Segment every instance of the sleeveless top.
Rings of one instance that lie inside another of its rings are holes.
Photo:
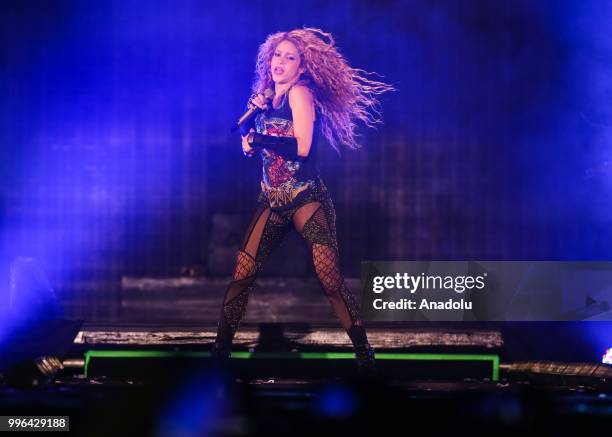
[[[293,160],[287,159],[271,150],[262,147],[260,153],[263,165],[261,186],[262,190],[259,200],[267,205],[273,210],[285,210],[296,206],[319,191],[321,183],[316,162],[318,132],[319,128],[319,117],[317,116],[314,124],[312,143],[308,156]],[[287,92],[282,99],[280,106],[275,109],[270,105],[269,109],[257,115],[255,119],[255,131],[265,135],[294,137],[292,112],[289,105]]]

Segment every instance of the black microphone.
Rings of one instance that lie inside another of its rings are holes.
[[[241,116],[234,126],[232,126],[231,131],[232,132],[236,131],[242,124],[248,120],[254,115],[261,111],[261,109],[255,105],[251,105],[249,109]],[[275,93],[272,89],[269,88],[264,91],[264,96],[267,102],[273,98]]]

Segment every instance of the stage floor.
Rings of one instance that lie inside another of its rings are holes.
[[[209,350],[215,335],[215,325],[180,324],[90,323],[71,325],[73,339],[62,359],[65,368],[33,385],[28,373],[35,370],[32,366],[0,381],[0,409],[3,415],[18,414],[68,415],[76,435],[216,435],[231,436],[312,435],[323,430],[344,435],[395,435],[425,429],[428,433],[484,435],[535,432],[547,435],[587,429],[608,430],[612,420],[612,368],[594,363],[514,362],[503,359],[509,336],[492,325],[461,323],[432,324],[424,323],[369,327],[369,340],[376,347],[378,374],[362,378],[354,373],[354,359],[348,338],[342,329],[328,324],[271,323],[241,324],[230,361],[220,365],[210,360]],[[42,331],[57,335],[58,329],[50,327]],[[527,334],[535,330],[526,326]]]
[[[46,387],[23,389],[0,387],[0,408],[3,415],[22,414],[68,415],[74,435],[102,436],[115,435],[204,435],[239,436],[312,435],[323,431],[345,435],[402,435],[425,430],[430,435],[515,435],[519,432],[546,435],[566,435],[571,432],[589,431],[606,432],[612,421],[612,393],[578,386],[544,386],[523,382],[448,381],[444,382],[418,381],[391,384],[338,378],[321,380],[233,380],[221,374],[198,372],[187,375],[177,375],[171,379],[153,384],[144,384],[122,379],[96,378],[58,378]]]

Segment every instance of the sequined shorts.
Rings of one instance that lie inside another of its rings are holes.
[[[314,201],[318,201],[322,203],[332,202],[327,188],[319,176],[309,188],[301,193],[290,203],[282,207],[275,207],[271,206],[265,191],[261,191],[258,197],[258,202],[278,213],[284,215],[292,216],[295,211],[300,207],[306,204]]]
[[[320,202],[326,217],[327,225],[325,229],[315,226],[309,226],[305,231],[305,237],[310,241],[317,242],[331,246],[337,249],[336,220],[335,209],[332,200],[326,187],[320,177],[311,189],[310,189],[294,201],[290,208],[279,210],[271,208],[275,212],[282,218],[282,222],[288,225],[292,220],[293,216],[301,207],[310,202]],[[261,192],[258,198],[258,202],[270,209],[265,193]]]

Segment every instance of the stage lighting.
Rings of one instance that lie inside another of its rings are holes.
[[[356,394],[348,387],[334,384],[323,389],[319,394],[318,398],[316,398],[314,406],[318,414],[327,417],[343,417],[348,418],[355,414],[358,402]]]
[[[63,369],[61,358],[66,354],[79,330],[81,322],[62,320],[62,309],[41,265],[36,259],[28,257],[18,257],[10,264],[9,283],[9,300],[5,317],[0,322],[1,333],[0,342],[0,375],[7,386],[20,387],[29,387],[45,385],[54,378],[59,370]]]
[[[607,350],[607,352],[603,355],[602,359],[602,363],[607,364],[612,364],[612,348],[611,348]]]
[[[62,310],[54,291],[49,282],[39,261],[34,258],[26,257],[17,257],[12,263],[10,267],[10,299],[9,303],[10,311],[15,319],[22,320],[56,320],[62,318]]]
[[[0,375],[7,386],[24,387],[42,386],[51,381],[64,366],[62,361],[72,346],[73,342],[81,327],[81,321],[49,320],[18,327],[12,330],[9,337],[0,343]]]
[[[4,374],[4,381],[9,386],[22,388],[42,386],[52,380],[59,370],[64,368],[61,361],[57,356],[42,356],[32,360],[27,360],[13,367]]]

